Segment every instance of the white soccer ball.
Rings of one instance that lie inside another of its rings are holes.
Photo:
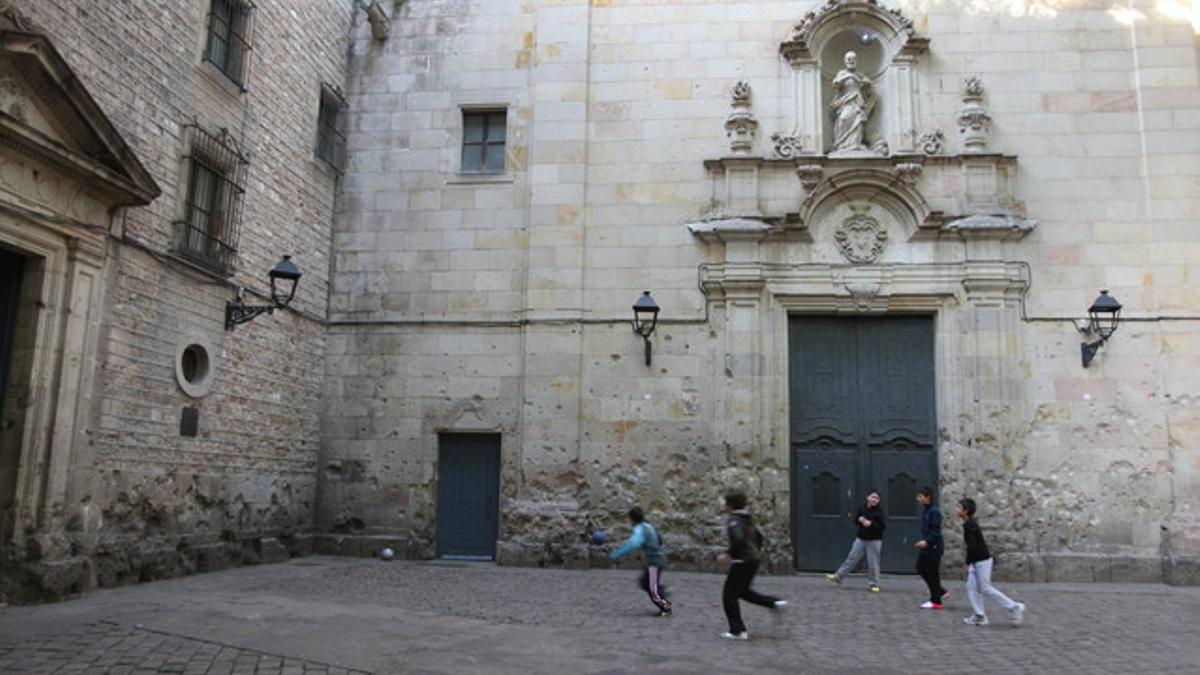
[[[391,561],[395,556],[395,552],[390,548],[384,547],[380,552],[380,558],[385,561]]]

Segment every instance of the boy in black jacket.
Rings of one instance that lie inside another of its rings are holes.
[[[855,520],[857,528],[856,538],[846,559],[834,573],[825,575],[828,580],[840,585],[842,581],[859,563],[865,552],[867,560],[869,592],[880,593],[879,578],[883,531],[885,527],[884,516],[878,491],[872,489],[867,493],[865,503],[858,511]]]
[[[787,605],[786,601],[776,597],[759,594],[750,587],[760,563],[759,555],[764,538],[754,522],[751,514],[746,510],[747,497],[743,491],[734,489],[725,494],[723,501],[723,509],[728,515],[726,525],[729,541],[728,551],[719,555],[718,562],[731,564],[723,591],[723,605],[729,625],[729,631],[721,634],[720,638],[738,640],[749,640],[740,612],[739,600],[743,599],[749,602],[778,611]]]
[[[987,595],[1008,610],[1012,624],[1019,625],[1022,621],[1026,605],[1013,600],[991,585],[990,577],[993,561],[979,526],[974,517],[977,508],[973,499],[964,498],[957,504],[957,515],[963,522],[963,531],[966,548],[966,561],[968,569],[967,592],[973,611],[972,616],[965,618],[964,622],[969,625],[980,626],[989,624],[985,611],[982,595]]]
[[[921,605],[921,609],[943,609],[942,600],[949,595],[940,582],[940,567],[943,548],[943,543],[941,530],[943,518],[940,510],[934,502],[934,494],[931,487],[925,486],[917,492],[917,502],[923,506],[922,519],[922,537],[914,544],[918,550],[916,569],[925,582],[930,593],[930,599]]]

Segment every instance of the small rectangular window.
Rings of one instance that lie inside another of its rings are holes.
[[[251,0],[211,0],[204,57],[240,87],[244,90],[250,53],[254,6]]]
[[[317,142],[314,154],[340,173],[344,164],[345,146],[344,121],[346,104],[343,97],[337,88],[327,85],[322,85],[321,89],[318,119]]]
[[[503,173],[505,169],[506,111],[484,111],[464,110],[463,118],[462,173]]]
[[[185,157],[186,189],[181,219],[176,224],[178,232],[175,249],[178,254],[221,273],[231,273],[237,248],[245,173],[248,163],[233,140],[223,128],[219,134],[211,133],[194,123],[186,125],[187,153]]]

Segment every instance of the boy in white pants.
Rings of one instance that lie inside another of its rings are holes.
[[[963,531],[966,548],[966,561],[968,569],[967,592],[973,611],[972,615],[964,619],[964,624],[981,626],[989,624],[983,602],[983,595],[987,595],[1007,610],[1013,625],[1019,625],[1022,621],[1026,606],[1022,603],[1014,601],[993,586],[990,579],[993,561],[979,526],[974,517],[977,508],[973,499],[963,498],[957,504],[957,515],[963,522]]]

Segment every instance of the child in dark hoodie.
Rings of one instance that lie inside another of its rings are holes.
[[[876,593],[880,592],[879,578],[883,531],[885,527],[884,515],[878,490],[871,490],[867,493],[864,505],[859,508],[855,521],[857,527],[856,538],[847,557],[840,567],[833,574],[826,574],[827,580],[840,585],[845,577],[859,564],[865,553],[868,565],[868,590]]]
[[[734,489],[725,494],[723,500],[723,509],[727,515],[726,528],[729,539],[729,549],[719,556],[719,562],[730,565],[723,591],[723,605],[730,629],[719,637],[726,639],[749,640],[740,612],[739,599],[778,611],[787,605],[786,601],[779,598],[758,593],[750,587],[760,565],[760,550],[765,538],[754,523],[752,515],[747,511],[747,496],[743,491]]]

